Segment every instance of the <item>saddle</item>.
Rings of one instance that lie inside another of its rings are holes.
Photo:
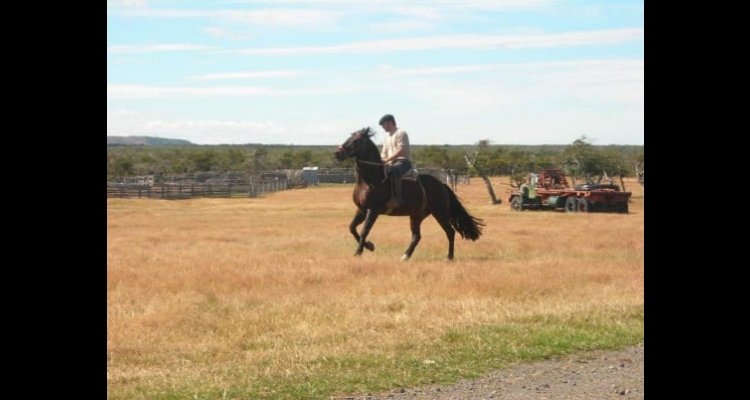
[[[411,169],[404,173],[401,177],[402,180],[410,180],[414,181],[416,180],[419,173],[417,169],[413,167]],[[391,174],[387,175],[390,176],[390,175]]]
[[[427,201],[425,190],[421,183],[417,178],[419,174],[418,170],[413,167],[401,176],[401,181],[408,180],[416,182],[420,189],[422,193],[421,199],[422,207],[426,207]],[[393,211],[393,206],[386,204],[387,210],[384,214],[391,215]],[[395,182],[393,179],[387,178],[390,183],[392,192],[392,194],[394,190],[393,186]],[[405,201],[408,199],[404,198],[403,200]]]
[[[417,169],[413,167],[401,176],[402,180],[407,179],[412,180],[416,180],[416,179],[418,175],[419,174]]]

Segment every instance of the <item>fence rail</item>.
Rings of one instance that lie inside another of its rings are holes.
[[[296,188],[302,188],[323,183],[352,184],[356,181],[352,168],[347,169],[320,169],[313,177],[304,175],[302,170],[268,171],[257,174],[233,171],[227,172],[205,172],[189,174],[162,176],[143,176],[127,177],[118,182],[107,182],[107,198],[114,198],[185,199],[203,197],[227,198],[232,197],[257,197],[267,193]],[[447,177],[440,169],[420,169],[420,174],[430,174],[445,182]]]
[[[107,183],[107,198],[146,198],[169,199],[184,199],[200,197],[257,197],[269,192],[274,192],[289,189],[289,181],[285,180],[260,182],[251,185],[206,183],[191,183],[140,185]]]

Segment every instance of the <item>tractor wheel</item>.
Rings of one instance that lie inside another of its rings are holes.
[[[516,196],[511,200],[510,204],[511,210],[516,211],[521,211],[523,210],[523,206],[522,199],[520,196]]]
[[[566,212],[577,212],[578,210],[578,199],[575,197],[568,197],[565,202],[565,208]]]
[[[626,201],[624,202],[617,203],[616,207],[616,211],[619,213],[625,213],[625,214],[629,213],[628,203]]]
[[[589,212],[593,209],[591,202],[589,201],[585,198],[580,198],[579,200],[578,198],[577,208],[576,208],[578,212]]]

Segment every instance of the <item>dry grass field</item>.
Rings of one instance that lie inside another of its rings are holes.
[[[456,238],[455,260],[446,262],[447,238],[431,216],[422,224],[422,239],[409,262],[398,261],[410,239],[408,217],[380,216],[369,237],[376,249],[354,258],[355,242],[347,229],[354,212],[350,185],[316,187],[279,192],[258,198],[170,200],[107,199],[107,399],[329,399],[333,394],[363,392],[475,376],[515,361],[592,348],[615,348],[643,341],[644,285],[644,190],[632,179],[625,181],[626,189],[633,192],[628,214],[533,211],[512,212],[507,201],[508,178],[491,178],[502,204],[492,205],[485,185],[478,179],[458,187],[457,194],[471,214],[485,220],[484,234],[476,243]]]

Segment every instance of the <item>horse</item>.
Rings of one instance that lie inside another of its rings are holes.
[[[357,209],[348,229],[358,243],[354,255],[361,256],[364,249],[374,251],[374,244],[366,239],[380,214],[392,216],[410,216],[411,240],[400,261],[409,260],[421,238],[421,222],[431,214],[446,234],[448,241],[448,260],[454,260],[454,238],[457,231],[463,239],[475,241],[481,236],[484,221],[470,214],[450,187],[430,174],[418,174],[414,177],[408,173],[402,177],[402,194],[403,202],[396,208],[390,209],[385,205],[392,195],[392,186],[378,149],[372,138],[375,133],[368,126],[352,133],[349,137],[333,154],[339,162],[354,158],[356,180],[352,197]],[[357,227],[364,222],[361,233],[357,233]]]

